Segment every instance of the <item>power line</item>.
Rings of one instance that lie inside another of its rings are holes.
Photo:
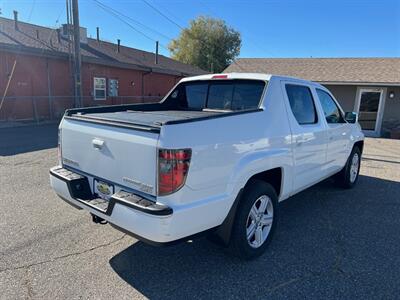
[[[37,0],[33,0],[32,6],[28,17],[28,20],[30,20],[35,7],[36,1]]]
[[[131,24],[122,18],[123,17],[124,17],[137,23],[139,22],[135,20],[112,8],[104,4],[97,0],[93,0],[99,7],[118,18],[119,20],[127,25],[132,29],[137,32],[141,34],[150,40],[151,40],[155,42],[157,40],[155,40],[146,34],[136,28]],[[160,15],[176,26],[181,30],[185,30],[185,28],[183,27],[178,23],[173,20],[156,7],[150,3],[146,0],[142,0],[143,2],[155,11]],[[203,45],[207,45],[206,41],[194,36],[188,31],[187,31],[191,38],[198,41],[199,42]],[[245,70],[234,60],[233,59],[232,63],[236,64],[239,69],[243,71]],[[167,47],[160,43],[160,46],[169,51]],[[148,26],[143,24],[145,26],[149,28]]]
[[[157,8],[146,0],[142,0],[143,2],[159,14],[182,30],[184,30],[184,28],[179,24],[173,20]]]
[[[61,16],[63,13],[65,8],[63,7],[60,12],[55,22],[54,28],[55,27],[56,27],[60,24],[58,24],[60,20]],[[47,41],[48,43],[51,39],[55,31],[54,29],[51,29],[50,33],[48,37]]]
[[[173,38],[166,35],[150,27],[127,15],[126,15],[119,11],[97,0],[92,0],[95,2],[99,5],[101,5],[110,10],[121,16],[126,18],[140,26],[141,26],[146,29],[168,40],[172,40]]]
[[[166,19],[173,24],[182,30],[184,30],[186,29],[173,20],[161,11],[156,7],[150,3],[146,0],[142,0],[142,1],[155,11]],[[189,31],[187,29],[186,33],[193,39],[196,40],[202,44],[204,47],[204,45],[207,46],[207,42],[195,36]],[[245,70],[234,60],[233,59],[232,63],[236,64],[239,69],[243,71]]]
[[[167,3],[168,5],[168,2],[157,2],[158,7],[159,5],[159,10],[161,10],[165,12],[163,13],[167,15],[174,20],[179,24],[185,24],[186,22],[183,18],[182,20],[182,16],[178,16],[169,10],[164,4]]]
[[[97,0],[93,0],[97,5],[105,11],[111,14],[129,27],[136,32],[140,34],[150,40],[154,42],[156,42],[157,41],[145,33],[135,27],[130,23],[122,18],[116,10],[114,11],[108,8],[98,1]],[[170,50],[167,47],[160,43],[160,46],[166,49],[166,50]]]

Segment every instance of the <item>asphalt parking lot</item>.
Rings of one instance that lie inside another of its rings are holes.
[[[0,129],[0,299],[28,298],[39,299],[80,298],[115,299],[149,298],[153,299],[200,298],[251,298],[255,299],[316,298],[333,298],[337,299],[370,298],[395,299],[400,295],[400,140],[367,139],[358,186],[351,190],[341,190],[327,180],[280,204],[281,217],[277,233],[265,255],[255,261],[243,262],[229,256],[222,249],[203,238],[175,246],[154,249],[106,225],[94,225],[86,212],[76,210],[58,199],[49,186],[48,169],[56,164],[56,144],[57,128],[54,124],[45,126]]]

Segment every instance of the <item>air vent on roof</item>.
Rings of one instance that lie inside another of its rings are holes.
[[[72,35],[73,33],[73,25],[69,24],[62,24],[61,30],[62,36],[67,37],[68,35]]]
[[[61,43],[61,30],[60,29],[56,29],[57,33],[57,37],[58,43]]]
[[[87,44],[88,40],[87,42],[87,29],[83,27],[80,27],[80,42],[83,43]]]
[[[158,64],[158,60],[159,48],[159,41],[156,41],[156,45],[155,60],[155,64]]]
[[[14,16],[14,20],[15,30],[18,30],[18,12],[14,10],[13,12]]]
[[[66,38],[68,38],[68,35],[73,36],[73,30],[74,28],[72,24],[62,24],[61,31],[62,36]],[[87,42],[87,29],[83,27],[80,27],[80,42],[86,44]]]

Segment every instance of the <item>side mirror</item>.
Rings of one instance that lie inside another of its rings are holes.
[[[345,120],[349,123],[357,123],[358,121],[358,114],[355,112],[346,112],[345,115]]]

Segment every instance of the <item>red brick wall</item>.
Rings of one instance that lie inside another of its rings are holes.
[[[0,86],[1,98],[3,96],[14,61],[17,61],[14,73],[9,86],[3,106],[0,112],[0,120],[15,120],[34,119],[35,116],[46,119],[50,117],[50,105],[55,116],[62,114],[66,108],[71,107],[72,99],[71,100],[72,93],[71,89],[72,85],[72,80],[70,76],[68,62],[64,60],[25,55],[18,55],[11,53],[0,51]],[[49,104],[49,87],[53,102]],[[48,73],[49,71],[50,83],[48,80]],[[65,96],[60,98],[57,96]]]
[[[127,69],[115,68],[100,65],[88,64],[84,63],[82,66],[82,81],[84,101],[84,106],[97,105],[105,105],[120,104],[120,101],[108,96],[106,100],[94,100],[93,94],[94,90],[93,84],[94,84],[93,77],[106,77],[108,86],[108,79],[118,79],[119,85],[118,96],[141,96],[141,71]],[[133,81],[134,85],[131,85]]]
[[[151,73],[130,69],[114,68],[106,66],[90,64],[85,63],[82,67],[83,88],[84,102],[85,105],[96,105],[100,104],[105,105],[120,104],[122,100],[125,103],[130,103],[142,101],[140,98],[126,97],[128,96],[133,96],[137,97],[146,96],[153,96],[162,97],[172,88],[181,77],[157,73]],[[94,100],[93,94],[94,92],[94,77],[103,77],[107,78],[107,85],[109,79],[117,79],[119,87],[118,94],[119,97],[123,97],[123,99],[109,97],[105,100]]]
[[[43,119],[49,119],[51,110],[53,118],[61,116],[66,108],[72,107],[73,83],[68,61],[64,59],[48,58],[30,55],[18,55],[0,50],[0,97],[2,97],[15,59],[17,59],[17,64],[7,95],[6,99],[0,112],[0,120],[11,120],[32,119],[36,116]],[[164,96],[176,83],[180,78],[176,76],[156,73],[150,73],[137,70],[118,68],[86,63],[82,64],[82,82],[83,102],[85,106],[130,103],[142,101],[141,96]],[[106,77],[108,86],[108,79],[117,79],[119,83],[118,98],[109,97],[105,100],[94,100],[93,93],[93,77]],[[49,104],[49,97],[48,75],[49,71],[50,82],[51,104]]]
[[[147,96],[163,96],[179,81],[180,77],[176,77],[174,76],[156,73],[150,73],[152,74],[145,75],[144,78],[144,95]]]

